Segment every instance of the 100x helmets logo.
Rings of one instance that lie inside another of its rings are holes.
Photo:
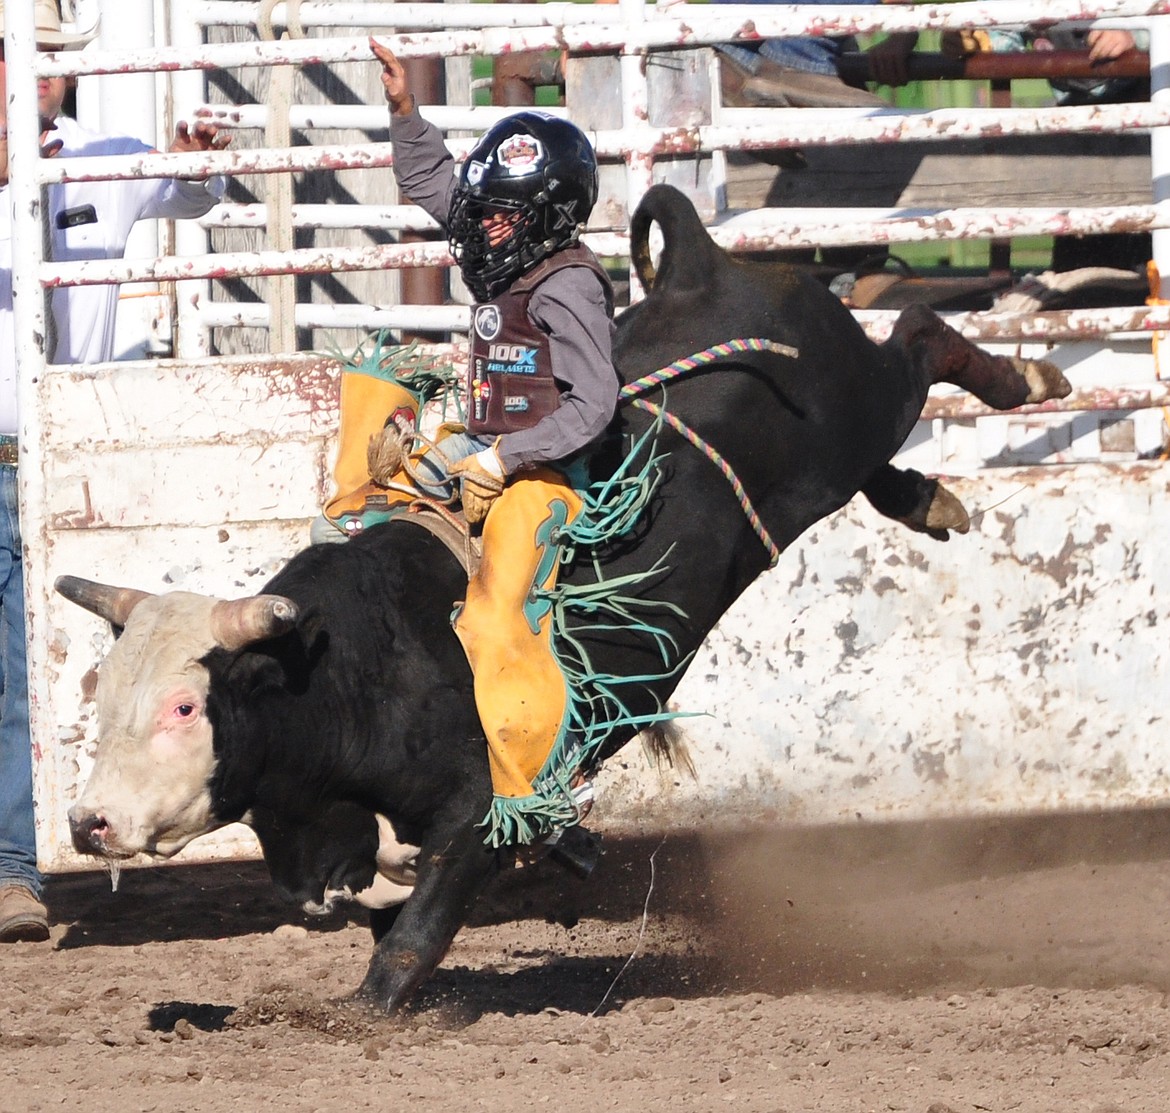
[[[499,166],[507,171],[510,176],[522,176],[532,172],[544,158],[544,149],[542,143],[532,135],[519,134],[508,137],[497,147],[496,156]]]
[[[483,339],[490,341],[500,334],[502,326],[502,318],[498,306],[488,304],[477,307],[474,318],[474,326],[476,335]]]

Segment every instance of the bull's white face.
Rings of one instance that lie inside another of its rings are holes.
[[[212,812],[209,784],[215,765],[211,727],[205,712],[210,676],[199,662],[217,643],[212,631],[213,598],[179,592],[143,599],[129,615],[123,632],[100,667],[97,687],[98,737],[94,769],[81,797],[69,813],[78,846],[113,859],[144,852],[163,857],[173,856],[192,839],[219,826]]]

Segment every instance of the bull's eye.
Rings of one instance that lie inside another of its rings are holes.
[[[188,703],[183,703],[176,706],[175,711],[176,716],[180,718],[186,718],[192,716],[196,710],[195,705]]]

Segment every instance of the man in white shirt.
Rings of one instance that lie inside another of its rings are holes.
[[[46,940],[49,934],[47,912],[40,900],[43,879],[36,867],[30,739],[28,726],[22,558],[18,511],[17,458],[17,339],[13,328],[11,206],[8,195],[7,121],[0,120],[0,615],[0,942]],[[217,200],[218,180],[140,179],[62,184],[49,187],[47,213],[54,261],[121,258],[135,221],[150,218],[193,218],[205,214]],[[118,286],[102,285],[56,290],[51,301],[56,340],[49,361],[56,363],[91,363],[112,359]],[[92,135],[60,112],[73,78],[40,78],[38,85],[42,155],[56,157],[143,153],[153,149],[136,139]],[[62,32],[57,0],[36,0],[37,45],[43,50],[80,49],[90,38]],[[169,150],[189,152],[222,148],[228,140],[212,125],[199,123],[192,128],[180,123]],[[5,12],[0,0],[0,117],[7,102],[2,36]]]

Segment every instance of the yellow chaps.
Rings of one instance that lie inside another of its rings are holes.
[[[559,471],[543,467],[529,471],[509,483],[488,514],[482,533],[482,559],[469,580],[466,599],[453,616],[453,625],[473,671],[476,703],[487,740],[494,795],[507,802],[528,799],[565,725],[568,697],[566,682],[551,649],[553,607],[544,594],[556,586],[559,563],[558,531],[576,519],[584,504]],[[400,470],[387,486],[370,478],[369,444],[395,417],[417,421],[418,398],[401,385],[373,375],[348,370],[342,377],[338,453],[333,475],[334,491],[324,509],[325,517],[348,536],[405,508],[418,497],[409,491],[415,484]]]
[[[483,557],[478,571],[469,582],[466,602],[457,614],[453,624],[473,671],[476,702],[487,739],[494,794],[502,798],[529,797],[564,723],[568,699],[566,683],[551,650],[552,606],[537,593],[554,588],[559,566],[556,532],[577,517],[583,502],[559,473],[542,467],[510,482],[487,516],[483,533]]]
[[[381,433],[388,420],[401,417],[417,420],[419,403],[415,395],[398,383],[353,370],[347,370],[341,376],[338,452],[333,472],[334,493],[325,504],[324,515],[334,523],[347,514],[357,515],[367,508],[369,498],[386,500],[383,505],[409,501],[409,497],[377,486],[370,481],[368,449],[371,438]]]

